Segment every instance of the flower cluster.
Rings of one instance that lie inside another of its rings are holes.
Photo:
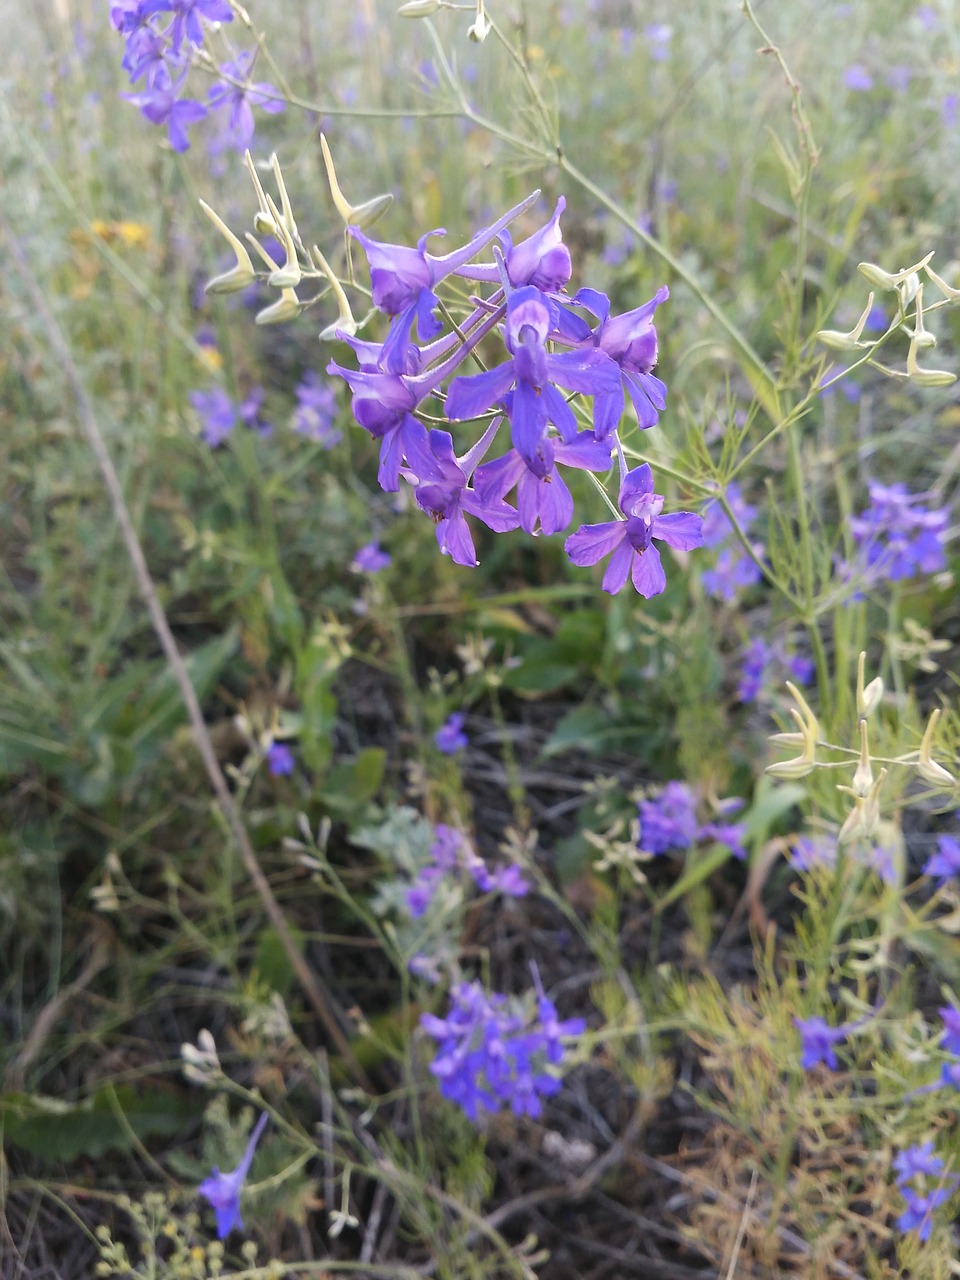
[[[947,508],[931,508],[923,501],[923,495],[911,494],[901,482],[888,486],[872,482],[869,486],[870,506],[850,521],[850,528],[858,549],[856,560],[844,567],[845,577],[862,576],[868,584],[880,580],[901,581],[943,570],[947,563],[943,544],[950,520]]]
[[[674,850],[686,850],[696,843],[712,841],[728,846],[735,857],[742,860],[747,857],[744,845],[745,829],[744,824],[720,822],[699,823],[697,815],[697,802],[693,791],[686,783],[672,780],[666,784],[659,796],[653,799],[641,801],[639,805],[640,832],[639,847],[648,854],[657,855]],[[721,810],[725,813],[734,812],[743,803],[735,799],[721,802]]]
[[[812,680],[815,670],[812,660],[801,654],[794,653],[779,640],[771,644],[761,636],[757,636],[750,643],[744,652],[737,695],[742,702],[754,701],[774,682],[780,682],[780,674],[785,670],[796,685],[805,686]]]
[[[956,1174],[946,1175],[943,1160],[935,1154],[932,1140],[903,1150],[894,1160],[894,1168],[897,1172],[896,1185],[904,1199],[906,1208],[897,1220],[897,1226],[902,1231],[916,1231],[920,1240],[924,1242],[930,1238],[933,1226],[933,1213],[949,1198],[960,1179]],[[937,1181],[931,1187],[928,1182],[929,1178]]]
[[[219,78],[210,88],[206,104],[184,95],[193,56],[204,45],[205,23],[229,23],[234,15],[228,0],[113,0],[110,9],[110,23],[126,40],[121,64],[134,86],[143,81],[138,92],[125,95],[152,124],[167,126],[170,143],[175,152],[189,149],[188,128],[206,117],[211,110],[222,112],[225,118],[223,132],[214,145],[215,151],[230,146],[242,151],[251,141],[254,131],[253,106],[272,114],[282,111],[285,105],[274,85],[251,82],[255,53],[242,51],[219,66]]]
[[[582,1034],[586,1025],[582,1018],[560,1021],[555,1005],[547,998],[537,978],[537,1001],[535,1017],[513,1005],[505,995],[486,993],[479,982],[461,982],[451,991],[451,1008],[445,1020],[431,1014],[421,1015],[420,1026],[439,1044],[430,1068],[444,1097],[460,1106],[474,1123],[478,1123],[482,1111],[494,1112],[508,1104],[516,1115],[540,1116],[542,1109],[541,1099],[556,1094],[560,1088],[559,1070],[564,1056],[563,1038]]]
[[[755,559],[748,555],[734,537],[734,527],[726,511],[715,498],[703,509],[703,545],[708,548],[720,548],[715,567],[704,571],[702,579],[707,592],[727,602],[733,602],[741,591],[756,584],[762,576],[757,560],[763,559],[764,546],[757,542],[749,543]],[[745,501],[735,481],[727,487],[725,500],[740,530],[745,534],[757,516],[757,508]]]
[[[197,391],[190,393],[188,399],[200,419],[202,440],[213,449],[224,443],[239,422],[265,436],[271,433],[272,427],[261,419],[260,410],[264,394],[263,389],[259,387],[253,388],[238,405],[223,388],[215,387],[207,391]]]
[[[381,345],[338,332],[357,355],[357,370],[331,361],[327,370],[349,384],[355,421],[380,443],[379,483],[389,493],[409,484],[418,505],[434,519],[440,551],[466,567],[478,563],[468,515],[497,532],[558,533],[571,524],[575,505],[562,471],[567,468],[607,473],[616,457],[620,472],[619,515],[614,521],[582,527],[566,540],[566,552],[574,565],[591,565],[610,555],[602,587],[617,593],[629,578],[645,598],[663,591],[666,581],[656,541],[683,551],[702,545],[701,517],[688,512],[663,514],[664,498],[656,493],[649,465],[629,469],[620,437],[621,421],[628,397],[642,430],[654,426],[664,405],[666,388],[653,372],[657,360],[656,309],[669,295],[664,286],[643,307],[612,317],[608,297],[590,288],[567,294],[573,263],[560,231],[563,197],[546,225],[516,245],[506,227],[533,202],[532,196],[459,248],[441,256],[427,252],[425,235],[415,248],[373,241],[356,225],[349,230],[368,256],[374,305],[392,320]],[[454,275],[491,286],[487,296],[472,298],[472,309],[446,331],[437,316],[439,283]],[[495,333],[503,341],[504,359],[478,373],[459,372],[484,339]],[[481,424],[479,436],[464,452],[456,451],[453,432],[423,424],[421,413],[448,426],[475,420]],[[487,456],[506,431],[510,447],[495,458]],[[474,261],[491,244],[494,262]]]
[[[529,886],[518,865],[508,864],[491,871],[481,857],[476,854],[459,831],[443,823],[437,824],[434,841],[430,849],[431,863],[420,870],[417,880],[407,891],[407,907],[413,918],[419,918],[426,912],[439,886],[445,879],[466,873],[482,892],[500,892],[510,897],[523,897],[529,892]]]

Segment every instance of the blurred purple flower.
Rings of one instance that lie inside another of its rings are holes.
[[[381,548],[377,542],[367,543],[357,551],[351,564],[351,568],[356,572],[371,573],[376,573],[389,566],[391,562],[391,556]]]
[[[220,73],[225,79],[216,82],[209,90],[208,103],[211,110],[228,109],[227,124],[221,134],[217,149],[227,145],[241,152],[248,148],[253,137],[255,126],[252,108],[255,106],[269,114],[278,114],[286,108],[275,86],[265,82],[249,83],[248,79],[255,57],[254,52],[246,51],[240,53],[235,60],[220,65]],[[230,81],[240,81],[239,85]]]
[[[949,1185],[938,1187],[924,1194],[905,1188],[900,1188],[906,1204],[904,1212],[898,1217],[896,1225],[903,1232],[916,1231],[920,1240],[925,1243],[931,1237],[933,1226],[933,1214],[953,1193],[955,1182],[951,1181]]]
[[[808,871],[816,867],[833,868],[836,864],[838,852],[836,841],[823,837],[814,838],[800,837],[795,841],[790,858],[790,862],[794,869],[800,871]]]
[[[207,391],[196,391],[189,394],[188,400],[201,419],[201,435],[205,443],[212,448],[219,447],[228,438],[237,422],[237,409],[231,397],[221,387],[214,387]]]
[[[939,879],[942,883],[960,872],[960,840],[947,834],[941,834],[938,838],[938,852],[929,858],[923,869],[923,874]]]
[[[295,389],[297,401],[293,422],[293,430],[308,437],[318,443],[325,449],[330,449],[342,439],[342,433],[332,426],[337,412],[337,398],[333,387],[315,371],[309,370]]]
[[[256,1146],[268,1119],[268,1115],[263,1112],[252,1131],[243,1156],[236,1169],[229,1173],[221,1173],[215,1165],[210,1177],[200,1184],[198,1191],[212,1205],[216,1217],[218,1238],[224,1240],[234,1228],[243,1229],[239,1205],[240,1195],[251,1164]]]
[[[436,746],[442,753],[450,755],[466,748],[470,744],[467,735],[462,731],[465,720],[465,714],[460,712],[454,712],[434,735],[434,742]]]
[[[941,1043],[944,1051],[954,1055],[960,1057],[960,1010],[951,1005],[938,1008],[944,1027],[944,1035]]]
[[[151,83],[142,93],[121,95],[138,107],[145,118],[155,125],[167,124],[170,145],[177,152],[185,152],[190,146],[187,129],[207,116],[207,110],[201,103],[188,99],[178,99],[178,94],[186,77],[184,72],[174,83],[166,67],[159,67]]]
[[[857,92],[869,91],[873,86],[873,77],[862,64],[852,64],[846,70],[843,77],[844,83],[848,89]]]
[[[837,1027],[831,1027],[820,1017],[805,1019],[794,1017],[793,1022],[800,1034],[801,1042],[801,1054],[800,1065],[805,1070],[809,1070],[822,1061],[830,1070],[838,1070],[839,1063],[833,1046],[845,1039],[852,1029],[852,1024],[843,1024]]]
[[[690,847],[697,835],[696,801],[692,790],[685,782],[671,781],[666,784],[659,796],[654,799],[641,801],[639,805],[640,832],[639,843],[641,849],[653,855],[664,853],[672,849],[685,849]]]
[[[273,742],[267,750],[265,759],[270,774],[275,777],[289,776],[293,773],[295,766],[295,758],[292,751],[285,743]]]
[[[199,48],[203,43],[204,36],[201,18],[211,22],[230,22],[233,18],[233,12],[227,0],[142,0],[140,12],[142,17],[147,18],[159,13],[170,13],[174,15],[169,31],[173,53],[178,55],[184,39]]]

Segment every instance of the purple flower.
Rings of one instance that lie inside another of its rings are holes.
[[[950,1185],[938,1187],[925,1194],[905,1189],[901,1191],[906,1204],[905,1211],[897,1218],[897,1228],[904,1232],[915,1230],[921,1241],[926,1242],[932,1233],[934,1211],[948,1199],[952,1193],[955,1185],[952,1181]]]
[[[147,18],[161,12],[172,12],[174,16],[169,32],[173,53],[178,56],[184,38],[198,48],[203,44],[204,36],[200,18],[213,22],[231,22],[234,14],[227,0],[143,0],[140,11],[142,17]]]
[[[287,745],[274,741],[267,750],[265,757],[270,774],[275,777],[288,776],[293,773],[295,766],[295,759],[292,751]]]
[[[948,1053],[960,1057],[960,1010],[952,1006],[945,1006],[938,1009],[944,1025],[944,1033],[942,1041],[942,1048]]]
[[[960,841],[955,837],[942,833],[938,838],[938,852],[930,857],[923,869],[924,874],[938,879],[943,883],[951,877],[960,873]]]
[[[255,57],[254,52],[244,51],[234,60],[222,64],[219,69],[224,79],[216,82],[209,90],[208,101],[211,110],[228,109],[228,120],[220,139],[223,144],[242,152],[250,146],[255,128],[252,107],[255,106],[270,114],[278,114],[286,108],[275,86],[265,82],[249,83],[248,79]]]
[[[816,867],[832,868],[836,865],[837,855],[837,845],[835,841],[824,838],[799,837],[795,842],[790,857],[790,864],[798,871],[808,871]]]
[[[619,505],[626,519],[582,527],[566,540],[565,549],[572,563],[579,566],[593,565],[606,555],[613,553],[602,582],[603,589],[612,594],[621,591],[630,575],[637,592],[646,599],[665,590],[666,580],[658,549],[653,545],[653,538],[680,550],[688,550],[701,546],[703,541],[701,517],[689,512],[662,515],[663,497],[654,493],[651,468],[647,463],[626,474],[621,487]]]
[[[139,108],[142,114],[154,125],[167,124],[171,147],[178,152],[189,150],[190,143],[186,132],[189,126],[204,118],[208,112],[201,103],[188,99],[178,99],[177,95],[185,79],[185,73],[174,83],[165,67],[157,68],[152,84],[142,93],[121,95]]]
[[[516,288],[531,285],[546,293],[557,292],[568,282],[572,273],[572,261],[568,248],[563,244],[559,224],[560,217],[565,208],[565,197],[559,196],[553,217],[542,227],[521,243],[514,245],[509,232],[504,231],[500,236],[507,278],[510,284]],[[458,271],[461,276],[490,283],[500,283],[500,271],[496,264],[483,263],[462,266]]]
[[[437,748],[444,754],[453,754],[466,748],[469,744],[469,740],[463,730],[465,719],[464,713],[454,712],[434,735],[434,741]]]
[[[793,1023],[800,1033],[801,1041],[801,1055],[800,1066],[807,1071],[822,1062],[832,1070],[838,1070],[839,1063],[833,1046],[846,1038],[853,1027],[849,1024],[844,1024],[838,1027],[830,1027],[823,1018],[817,1017],[802,1019],[795,1017]]]
[[[389,566],[391,559],[390,555],[382,549],[377,541],[366,544],[357,551],[351,564],[351,568],[356,572],[371,573],[376,573]]]
[[[243,1156],[236,1169],[229,1173],[221,1173],[215,1165],[211,1174],[198,1188],[199,1194],[205,1197],[213,1208],[216,1216],[218,1238],[224,1240],[234,1228],[243,1229],[239,1205],[240,1195],[251,1164],[256,1146],[268,1119],[267,1113],[263,1113],[252,1131]]]
[[[696,836],[697,840],[711,840],[727,847],[735,858],[742,861],[747,859],[747,851],[743,842],[746,836],[746,826],[741,823],[706,823],[699,827]]]
[[[516,449],[478,468],[476,473],[475,486],[481,502],[487,508],[493,507],[516,486],[518,522],[525,532],[535,534],[538,526],[545,535],[552,535],[566,528],[574,516],[574,501],[557,468],[557,464],[593,471],[606,471],[610,465],[610,445],[599,440],[590,432],[582,432],[568,443],[546,438],[541,443],[538,460],[543,470],[531,468]]]
[[[205,443],[212,448],[218,447],[227,439],[237,422],[237,409],[232,399],[222,388],[215,387],[207,391],[194,391],[187,397],[201,420],[201,434]]]
[[[642,801],[639,805],[640,831],[639,844],[641,849],[653,855],[664,853],[672,849],[688,849],[697,836],[696,802],[692,789],[681,781],[670,781],[656,799]]]
[[[884,577],[891,582],[942,571],[947,563],[943,544],[949,521],[949,511],[945,508],[928,509],[919,494],[911,494],[901,482],[888,486],[872,482],[868,487],[872,504],[858,516],[850,518],[850,529],[859,548],[858,559],[846,571],[860,571],[872,582]]]
[[[843,77],[844,82],[848,89],[857,92],[869,91],[873,86],[873,77],[862,64],[852,64],[846,70]]]
[[[307,436],[328,450],[341,440],[341,433],[332,426],[337,410],[336,395],[332,386],[311,369],[295,388],[297,403],[293,423],[294,431]]]
[[[487,994],[478,982],[461,983],[451,990],[451,1008],[445,1020],[428,1013],[421,1016],[420,1026],[439,1044],[430,1069],[438,1081],[441,1095],[460,1106],[474,1123],[478,1123],[481,1111],[495,1111],[507,1103],[516,1115],[540,1116],[543,1098],[559,1092],[560,1079],[546,1068],[562,1066],[564,1038],[581,1034],[586,1025],[582,1019],[559,1020],[554,1004],[539,990],[536,1018],[512,1012],[506,997],[497,993]]]
[[[669,289],[663,285],[649,302],[628,312],[613,317],[609,315],[610,302],[606,295],[593,289],[581,289],[573,301],[584,306],[597,316],[600,322],[593,334],[582,342],[582,346],[592,346],[610,357],[619,368],[621,385],[597,400],[597,436],[606,435],[618,425],[624,407],[624,389],[628,393],[637,415],[640,428],[646,429],[656,424],[659,414],[665,407],[666,387],[652,372],[658,360],[658,337],[652,320],[657,307],[669,298]]]
[[[894,1158],[893,1166],[897,1173],[896,1184],[902,1186],[916,1176],[925,1175],[937,1177],[943,1171],[944,1161],[934,1153],[934,1142],[930,1140],[924,1143],[905,1149]]]
[[[426,253],[425,244],[432,235],[445,235],[443,228],[424,234],[415,248],[374,241],[353,225],[349,229],[351,235],[360,242],[366,253],[370,270],[374,305],[396,319],[384,347],[384,367],[393,371],[397,347],[405,346],[412,323],[416,319],[418,335],[423,342],[438,336],[443,328],[432,314],[439,301],[433,290],[436,284],[466,264],[518,215],[529,202],[529,198],[505,214],[491,226],[481,231],[462,247],[443,256]]]
[[[728,602],[735,600],[741,590],[756,584],[762,577],[761,568],[745,552],[739,542],[724,547],[723,543],[733,543],[733,526],[723,507],[713,498],[703,509],[703,524],[704,546],[721,548],[715,567],[704,571],[702,580],[708,592]],[[726,500],[739,528],[745,533],[757,515],[757,508],[749,504],[743,499],[738,485],[734,481],[726,490]],[[764,549],[762,543],[750,543],[757,559],[763,557]]]
[[[435,462],[435,478],[419,481],[419,477],[412,477],[416,483],[415,494],[418,505],[436,520],[436,538],[441,551],[462,566],[473,567],[478,563],[474,543],[463,512],[469,512],[498,533],[516,529],[521,520],[516,510],[503,501],[502,495],[490,492],[478,493],[468,487],[468,478],[461,465],[465,460],[455,457],[451,434],[434,428],[429,434],[429,446]]]
[[[578,434],[577,417],[553,383],[575,392],[607,398],[619,389],[619,372],[614,362],[601,351],[569,351],[558,354],[547,352],[546,341],[559,324],[559,308],[533,285],[517,289],[506,301],[505,341],[512,358],[487,372],[454,378],[446,398],[446,417],[456,420],[476,418],[495,404],[501,404],[509,416],[514,447],[534,473],[542,477],[548,474],[552,462],[543,455],[548,423],[553,423],[566,443],[571,444]]]

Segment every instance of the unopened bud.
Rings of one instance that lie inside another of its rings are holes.
[[[874,784],[874,780],[870,760],[868,744],[868,731],[866,719],[860,719],[861,748],[859,762],[852,781],[852,788],[856,795],[863,797],[869,793]]]
[[[486,38],[491,28],[491,24],[484,11],[484,0],[477,0],[477,13],[475,21],[468,30],[468,35],[471,40],[476,43],[482,43]]]
[[[917,263],[894,274],[889,273],[877,265],[869,262],[862,262],[858,264],[858,270],[876,287],[886,290],[897,290],[911,274],[915,274],[925,267],[934,255],[932,251]]]
[[[407,18],[421,18],[431,16],[440,10],[443,6],[440,0],[409,0],[397,10],[398,15]]]
[[[819,341],[830,348],[844,350],[868,348],[876,344],[869,342],[861,342],[860,338],[873,307],[875,294],[871,292],[868,296],[867,304],[860,316],[857,323],[851,331],[847,332],[832,330],[820,330],[816,336]]]
[[[868,717],[880,703],[884,693],[884,685],[881,677],[877,676],[868,684],[864,687],[866,652],[861,650],[858,659],[857,688],[857,709],[859,717]]]
[[[272,198],[267,196],[268,204],[277,226],[277,234],[285,252],[285,262],[283,266],[272,272],[267,283],[273,287],[282,289],[295,288],[300,281],[302,275],[296,248],[286,224]]]
[[[911,342],[908,350],[907,361],[907,377],[917,385],[932,387],[948,386],[956,381],[956,375],[949,371],[943,370],[921,369],[918,365],[916,357],[918,343],[915,337]]]
[[[924,268],[929,278],[942,293],[948,301],[957,301],[960,297],[960,289],[954,288],[950,286],[936,273],[928,266]]]
[[[365,230],[374,225],[387,211],[392,205],[394,198],[391,193],[384,193],[374,197],[358,206],[351,206],[351,225],[355,225],[361,230]]]
[[[281,297],[275,302],[255,315],[255,321],[257,325],[284,323],[299,316],[301,309],[301,304],[293,288],[286,288],[281,291]]]
[[[916,294],[916,308],[915,325],[912,332],[907,331],[912,338],[917,349],[921,350],[936,347],[937,343],[935,335],[925,328],[923,316],[923,286],[919,285]]]
[[[812,733],[808,724],[795,708],[790,708],[790,714],[801,731],[797,734],[786,734],[774,735],[775,739],[802,743],[803,749],[801,755],[790,760],[776,763],[766,767],[765,772],[774,778],[791,779],[799,779],[810,773],[816,765],[815,756],[817,733]],[[804,702],[804,707],[809,711]]]
[[[940,709],[936,708],[932,711],[920,745],[917,767],[920,775],[928,784],[940,788],[954,788],[958,782],[949,771],[934,761],[931,754],[934,735],[941,713]]]
[[[281,200],[282,222],[293,242],[299,242],[299,233],[293,214],[277,155],[273,153],[270,158],[270,162],[277,185]],[[276,217],[277,212],[276,207],[271,200],[270,205],[270,212]]]
[[[900,294],[902,306],[905,308],[916,296],[920,287],[919,274],[915,271],[911,271],[903,277],[898,286],[898,290]]]
[[[229,243],[236,257],[236,265],[229,271],[217,276],[206,285],[205,291],[214,294],[222,294],[239,291],[248,287],[256,278],[252,263],[244,245],[209,205],[200,199],[200,206],[214,225]]]
[[[338,320],[324,329],[319,336],[322,342],[336,337],[338,333],[353,336],[359,327],[353,316],[348,298],[339,280],[332,270],[318,246],[314,245],[311,250],[311,257],[316,266],[323,271],[338,302],[339,314]]]

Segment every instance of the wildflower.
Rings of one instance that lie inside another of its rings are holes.
[[[748,556],[738,542],[734,545],[722,545],[733,542],[733,524],[718,500],[714,499],[706,504],[702,513],[704,547],[721,547],[715,567],[704,572],[701,578],[708,592],[728,602],[732,602],[741,590],[760,582],[762,573],[758,562],[764,554],[763,544],[756,542],[750,544],[755,558]],[[726,502],[741,531],[745,533],[756,517],[758,509],[745,501],[735,481],[726,488]]]
[[[942,1047],[944,1051],[954,1055],[960,1057],[960,1010],[952,1006],[947,1006],[937,1009],[944,1023],[944,1033],[942,1041]]]
[[[173,82],[166,67],[160,67],[157,72],[152,83],[142,93],[121,95],[140,109],[142,115],[154,125],[166,124],[170,143],[174,151],[185,152],[190,146],[187,129],[207,116],[207,110],[201,103],[188,99],[179,99],[178,94],[186,77],[186,72]]]
[[[464,713],[454,711],[434,736],[435,745],[442,753],[450,755],[464,749],[469,745],[469,740],[463,730],[465,719]]]
[[[859,548],[859,558],[850,568],[860,570],[872,581],[882,577],[893,582],[944,570],[947,562],[943,544],[949,521],[947,508],[928,509],[924,504],[921,495],[910,493],[901,482],[888,486],[872,482],[868,487],[871,505],[850,521],[850,529]]]
[[[807,1071],[822,1062],[832,1070],[838,1070],[839,1063],[833,1046],[845,1039],[853,1028],[853,1024],[843,1024],[838,1027],[830,1027],[823,1018],[817,1017],[802,1019],[795,1017],[793,1023],[800,1033],[801,1041],[801,1055],[800,1066]]]
[[[169,30],[173,54],[179,54],[184,38],[196,47],[202,46],[204,38],[201,18],[211,22],[230,22],[233,18],[233,12],[228,0],[143,0],[140,9],[141,17],[146,18],[162,12],[171,12],[175,15]]]
[[[367,543],[357,551],[350,566],[354,572],[375,573],[389,566],[391,562],[391,556],[381,548],[378,542]]]
[[[697,837],[696,803],[692,789],[683,782],[671,780],[656,799],[643,801],[639,804],[640,831],[639,845],[644,851],[656,855],[675,849],[688,849]]]
[[[250,51],[243,51],[234,60],[226,62],[219,67],[221,78],[209,90],[208,103],[211,110],[227,109],[228,113],[227,124],[221,138],[221,145],[230,146],[241,152],[248,148],[253,137],[255,126],[252,107],[256,106],[269,114],[278,114],[286,108],[275,86],[265,82],[247,83],[255,55]]]
[[[851,64],[846,70],[843,77],[845,85],[851,90],[857,92],[867,92],[873,87],[873,77],[862,64]]]
[[[934,1211],[948,1199],[953,1191],[953,1185],[935,1188],[924,1195],[905,1188],[900,1189],[907,1206],[904,1211],[898,1218],[896,1224],[899,1230],[905,1232],[913,1230],[917,1232],[919,1240],[925,1243],[932,1235]]]
[[[662,515],[663,497],[654,493],[651,468],[647,463],[626,474],[621,487],[619,505],[626,519],[582,527],[566,540],[565,549],[572,563],[580,566],[591,565],[613,552],[602,582],[603,590],[613,594],[620,591],[630,575],[637,592],[646,599],[665,590],[666,580],[659,552],[651,541],[656,538],[677,549],[688,550],[702,545],[702,522],[699,516],[689,512]]]
[[[217,448],[227,439],[237,422],[237,410],[232,398],[221,388],[215,387],[207,391],[196,391],[189,394],[189,401],[201,419],[201,436],[205,443],[212,448]]]
[[[531,285],[546,293],[559,291],[569,280],[572,273],[572,260],[567,246],[563,244],[559,221],[565,207],[565,197],[559,196],[553,216],[545,225],[515,246],[508,231],[503,231],[500,236],[507,279],[516,288]],[[491,283],[500,283],[500,273],[497,264],[482,263],[461,266],[458,273],[462,276]]]
[[[333,428],[332,424],[337,410],[336,396],[332,387],[312,369],[303,378],[295,389],[297,401],[293,422],[293,430],[312,439],[326,449],[332,448],[341,438],[341,432]]]
[[[552,422],[568,445],[576,439],[578,429],[575,415],[553,382],[568,390],[601,397],[616,392],[620,379],[615,363],[602,352],[574,350],[556,354],[546,351],[546,341],[559,324],[559,307],[532,285],[517,289],[506,301],[505,342],[512,358],[489,371],[453,379],[447,394],[446,413],[451,420],[476,418],[497,403],[508,412],[514,446],[532,471],[543,477],[551,466],[541,447],[546,439],[547,424]]]
[[[583,1032],[586,1023],[581,1019],[559,1020],[555,1006],[539,989],[536,1019],[513,1011],[506,997],[497,993],[487,994],[479,982],[462,982],[451,990],[451,1008],[445,1020],[428,1013],[421,1016],[420,1025],[439,1045],[430,1067],[444,1097],[462,1107],[469,1118],[476,1124],[482,1111],[495,1111],[507,1103],[516,1115],[540,1116],[543,1098],[559,1092],[560,1080],[548,1067],[560,1067],[564,1052],[563,1039]]]
[[[918,1175],[939,1176],[944,1167],[943,1160],[935,1154],[933,1140],[905,1149],[894,1158],[893,1166],[897,1173],[896,1185],[902,1186]]]
[[[234,1228],[243,1229],[239,1205],[240,1195],[251,1164],[256,1146],[268,1119],[268,1115],[263,1112],[252,1131],[243,1156],[236,1169],[229,1173],[221,1173],[215,1165],[210,1176],[198,1188],[199,1194],[206,1198],[215,1211],[218,1237],[223,1241]]]
[[[573,301],[585,306],[597,316],[600,322],[588,343],[610,357],[620,369],[621,386],[598,402],[596,418],[600,424],[597,428],[598,436],[607,433],[617,425],[624,409],[624,389],[628,393],[637,415],[640,428],[646,429],[656,424],[659,414],[665,407],[666,387],[653,373],[658,357],[658,337],[652,320],[656,308],[669,297],[669,289],[663,285],[648,302],[637,308],[613,317],[609,315],[610,301],[604,293],[590,289],[581,289]]]
[[[583,470],[606,471],[610,465],[610,446],[596,438],[592,432],[581,432],[569,443],[548,438],[543,440],[538,451],[538,467],[534,470],[515,448],[477,469],[475,486],[483,504],[502,502],[503,496],[516,486],[518,523],[526,532],[534,534],[538,529],[547,536],[557,533],[569,526],[574,514],[573,498],[557,467],[557,463]]]
[[[435,518],[437,542],[443,555],[448,555],[458,564],[471,568],[478,563],[474,543],[463,512],[468,512],[499,533],[517,528],[520,521],[519,514],[496,493],[479,494],[468,486],[468,478],[454,453],[451,434],[435,429],[429,432],[429,445],[440,477],[417,483],[415,495],[418,505]]]
[[[942,833],[938,838],[938,851],[929,858],[923,869],[923,874],[939,879],[942,884],[951,877],[960,873],[960,841],[955,837]]]
[[[290,748],[283,743],[273,742],[267,750],[265,757],[270,774],[275,777],[288,776],[293,773],[295,766],[295,758]]]
[[[837,855],[837,845],[835,841],[824,838],[799,837],[795,842],[790,857],[790,863],[797,871],[808,871],[816,867],[832,868],[836,865]]]

